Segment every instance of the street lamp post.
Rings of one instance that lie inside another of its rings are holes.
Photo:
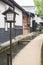
[[[15,12],[10,8],[9,9],[3,12],[2,14],[5,15],[5,22],[10,23],[10,53],[11,54],[7,54],[9,56],[10,55],[10,62],[8,62],[7,64],[9,65],[9,64],[10,63],[10,65],[11,65],[12,65],[12,43],[11,32],[12,26],[12,22],[15,22],[15,18],[17,13]],[[7,60],[9,60],[8,58]]]

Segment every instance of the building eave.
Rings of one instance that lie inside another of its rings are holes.
[[[21,11],[25,13],[29,16],[28,12],[26,11],[18,4],[13,0],[10,0],[10,1],[13,5],[14,6],[15,6],[21,10]]]
[[[10,1],[6,0],[0,0],[3,2],[7,4],[12,7],[13,7],[13,5]]]
[[[0,0],[3,2],[7,4],[12,7],[16,6],[14,7],[16,7],[29,16],[28,12],[26,11],[19,5],[13,0],[9,1],[11,0],[7,1],[9,0]]]

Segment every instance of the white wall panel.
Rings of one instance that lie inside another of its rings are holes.
[[[20,15],[16,15],[16,25],[21,25],[22,27],[22,11],[15,7],[15,12],[16,12]]]
[[[4,3],[0,1],[0,28],[5,28],[5,24],[4,15],[2,15],[2,11],[3,12],[8,9],[9,6]]]
[[[0,28],[5,28],[6,27],[4,17],[2,14],[2,12],[3,12],[8,9],[9,6],[6,4],[0,1]],[[15,12],[16,12],[20,15],[16,15],[16,25],[18,25],[22,26],[22,11],[15,7]],[[9,29],[9,24],[8,27]],[[12,26],[13,28],[13,25]]]

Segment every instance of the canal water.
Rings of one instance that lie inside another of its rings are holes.
[[[16,56],[16,54],[20,52],[21,50],[22,49],[26,46],[23,44],[19,44],[18,46],[18,44],[14,46],[12,50],[12,58]],[[10,51],[8,50],[6,51],[5,51],[1,53],[0,54],[0,65],[7,65],[7,53]]]
[[[12,51],[12,60],[17,54],[18,53],[29,43],[27,43],[25,42],[24,44],[24,42],[13,46]],[[0,65],[7,65],[7,53],[9,53],[9,49],[1,53],[0,54]],[[31,40],[35,38],[37,36],[33,36],[29,37],[25,38],[27,39],[22,39],[25,40]]]

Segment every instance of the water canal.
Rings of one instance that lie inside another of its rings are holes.
[[[17,54],[18,53],[27,45],[27,44],[25,41],[26,44],[23,43],[21,44],[14,45],[12,49],[12,60]],[[0,53],[0,65],[7,65],[7,53],[9,53],[9,48],[8,50],[4,49],[6,50]],[[34,39],[37,35],[35,33],[35,35],[28,37],[25,39],[22,40],[30,40]]]
[[[0,65],[7,65],[7,53],[9,53],[9,49],[1,53],[0,54]],[[18,52],[26,46],[23,44],[21,44],[17,45],[19,44],[15,45],[12,49],[12,58],[15,57]]]

